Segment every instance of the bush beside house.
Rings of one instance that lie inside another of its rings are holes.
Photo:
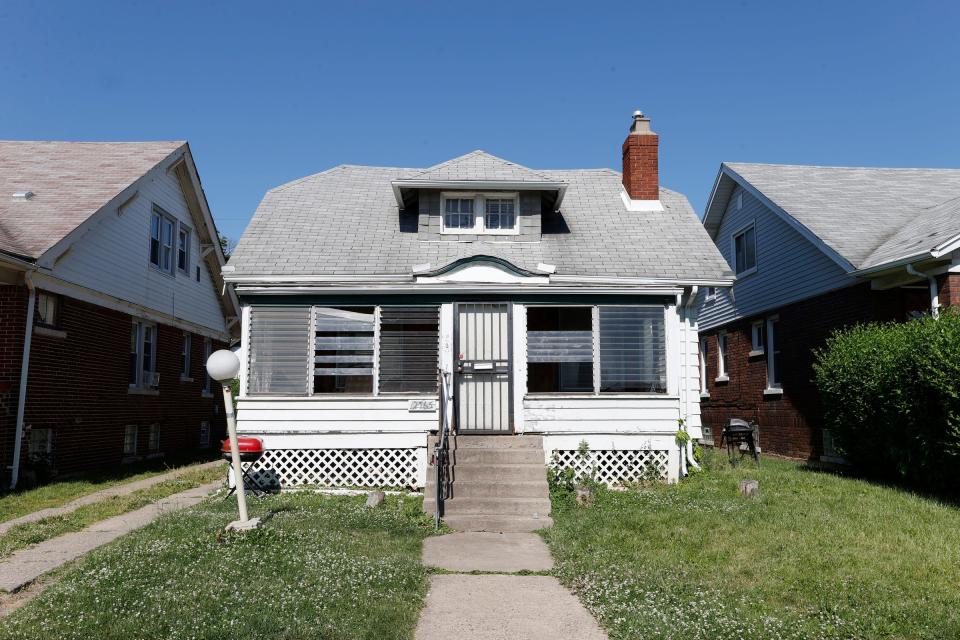
[[[905,323],[885,323],[862,325],[834,333],[823,350],[818,351],[815,369],[816,383],[822,395],[825,425],[832,433],[843,456],[861,471],[873,476],[907,482],[921,488],[942,491],[960,490],[954,467],[960,459],[960,312],[950,310],[937,319],[928,317]]]

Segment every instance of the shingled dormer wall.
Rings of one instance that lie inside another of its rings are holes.
[[[536,191],[520,191],[519,196],[518,226],[520,232],[515,235],[475,234],[464,233],[442,234],[443,218],[441,190],[420,190],[419,199],[418,239],[422,241],[476,241],[480,240],[488,242],[539,242],[541,238],[541,193]]]

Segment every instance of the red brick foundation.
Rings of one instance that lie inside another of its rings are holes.
[[[139,395],[130,393],[128,381],[131,322],[129,315],[66,297],[60,297],[60,326],[66,337],[52,336],[33,331],[24,425],[31,429],[52,429],[52,466],[57,474],[68,474],[119,463],[131,457],[123,455],[125,426],[139,425],[137,458],[199,448],[201,421],[211,421],[210,444],[216,447],[225,432],[225,421],[219,396],[203,397],[203,337],[195,334],[192,339],[191,382],[180,381],[182,330],[158,323],[157,370],[160,375],[158,395]],[[15,375],[13,397],[19,380],[26,296],[22,287],[8,287],[19,291],[23,302],[11,316],[8,338],[6,317],[0,335],[0,382]],[[1,412],[3,467],[11,464],[16,400],[11,417]],[[149,425],[160,424],[160,442],[158,451],[148,451]],[[21,454],[22,469],[27,469],[28,432],[24,437]],[[15,371],[8,375],[7,352],[16,353]],[[214,349],[225,346],[215,342]],[[7,304],[0,313],[7,314]],[[7,472],[2,483],[10,479]]]
[[[708,340],[707,387],[711,397],[702,399],[702,420],[713,430],[715,443],[719,444],[721,428],[731,417],[756,421],[759,426],[761,448],[766,452],[797,458],[816,458],[823,454],[821,411],[813,370],[816,349],[821,348],[834,330],[862,322],[903,319],[912,311],[928,310],[929,298],[925,291],[906,290],[872,291],[868,282],[789,305],[757,317],[743,320],[700,334]],[[766,395],[766,355],[749,356],[752,342],[751,323],[773,315],[779,315],[777,342],[781,352],[781,395]],[[717,334],[720,329],[727,331],[728,382],[718,382]]]

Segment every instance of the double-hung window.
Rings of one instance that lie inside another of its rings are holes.
[[[749,225],[733,235],[733,245],[735,260],[735,271],[738,276],[745,275],[756,270],[757,266],[756,247],[756,236],[754,223]]]
[[[590,307],[528,307],[527,314],[528,391],[532,393],[573,392],[616,393],[663,393],[667,391],[666,378],[665,313],[663,305],[621,305]]]
[[[156,371],[157,337],[157,329],[155,324],[141,320],[134,320],[131,327],[131,337],[129,363],[129,384],[131,388],[152,388],[158,386],[159,378]]]
[[[150,263],[161,271],[168,274],[173,275],[174,271],[174,235],[177,224],[175,219],[158,206],[154,205],[151,217],[150,238]]]
[[[38,325],[50,328],[59,328],[59,299],[56,295],[38,290],[36,298],[37,317],[36,321]]]
[[[765,324],[763,320],[753,321],[751,328],[751,351],[749,355],[752,356],[763,355],[765,348]]]
[[[182,223],[180,223],[178,228],[177,239],[177,269],[189,277],[191,245],[191,229]]]
[[[774,316],[766,319],[766,346],[767,368],[767,391],[775,393],[781,389],[781,352],[778,343],[779,318]]]
[[[708,351],[708,346],[709,342],[707,338],[701,338],[699,342],[699,359],[700,381],[700,389],[701,395],[705,396],[709,395],[707,375]]]
[[[516,193],[493,192],[476,194],[472,193],[451,192],[442,195],[443,209],[443,233],[450,234],[460,233],[501,235],[518,234],[518,197]]]
[[[202,392],[204,394],[210,394],[212,387],[212,380],[206,371],[206,364],[212,354],[212,341],[210,337],[204,338],[203,353],[203,370],[204,382]]]
[[[717,383],[729,380],[728,367],[728,334],[724,332],[717,333],[717,351],[718,375],[716,379]]]
[[[181,357],[181,379],[190,379],[191,359],[192,335],[188,332],[184,332],[182,336]]]

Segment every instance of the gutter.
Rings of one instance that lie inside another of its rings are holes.
[[[917,277],[926,278],[929,284],[931,316],[936,320],[939,316],[939,306],[938,284],[935,276],[919,271],[911,264],[906,264],[906,271],[910,274]]]
[[[15,489],[18,481],[24,426],[24,417],[29,365],[31,349],[33,322],[36,298],[36,290],[32,278],[33,271],[25,271],[24,280],[29,292],[25,326],[25,331],[16,417],[15,438],[11,471],[10,490]]]

